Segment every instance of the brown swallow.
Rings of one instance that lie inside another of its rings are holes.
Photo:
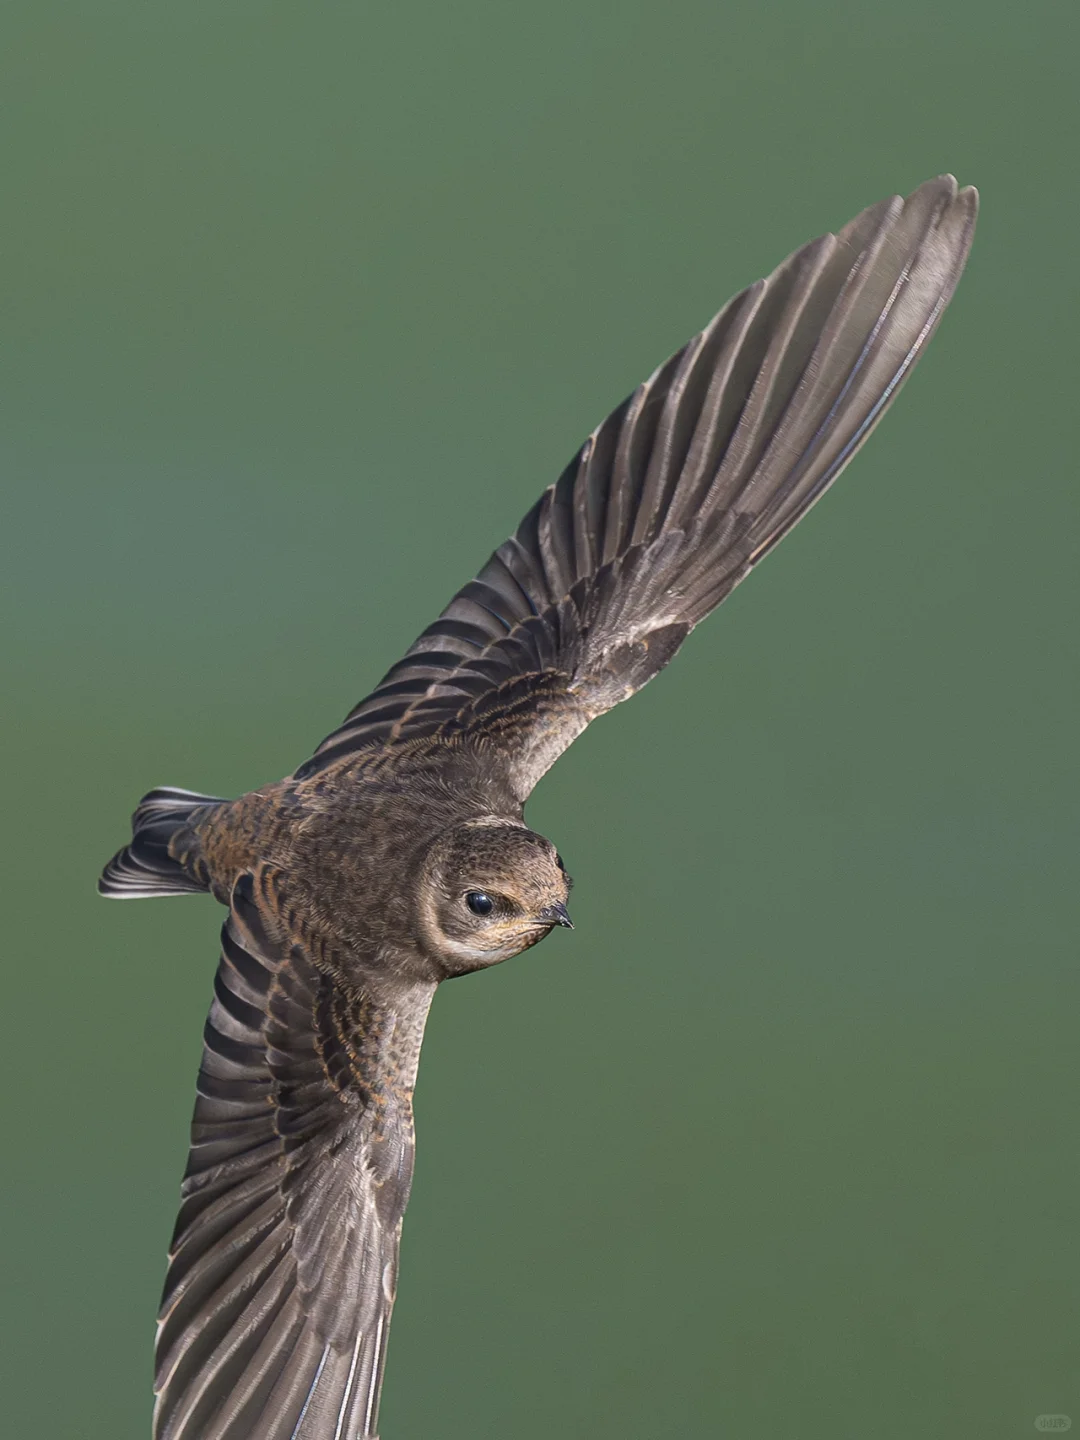
[[[135,810],[132,842],[108,864],[98,888],[116,898],[208,891],[229,908],[198,1082],[190,1152],[158,1326],[154,1434],[157,1440],[352,1440],[374,1437],[403,1220],[413,1169],[412,1095],[428,1007],[441,980],[507,960],[569,922],[569,881],[554,845],[525,826],[522,808],[535,784],[589,722],[642,687],[670,661],[685,638],[816,502],[865,440],[920,356],[955,288],[971,244],[978,196],[944,176],[865,211],[842,230],[810,243],[741,294],[606,419],[521,524],[378,685],[292,776],[231,802],[171,788],[151,791]]]

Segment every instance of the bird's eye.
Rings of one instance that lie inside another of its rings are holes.
[[[471,891],[466,894],[465,900],[468,907],[473,913],[479,916],[488,916],[494,908],[494,902],[488,894],[482,891]]]

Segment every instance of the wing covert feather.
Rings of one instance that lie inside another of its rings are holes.
[[[671,659],[685,637],[816,502],[870,434],[916,363],[955,289],[971,246],[978,196],[947,175],[869,208],[838,233],[812,241],[730,302],[701,333],[665,363],[603,422],[507,541],[297,774],[300,779],[363,751],[432,736],[458,737],[482,753],[485,767],[502,767],[510,789],[520,800],[591,719],[638,690]]]

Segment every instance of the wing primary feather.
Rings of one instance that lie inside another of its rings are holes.
[[[628,537],[629,547],[646,543],[662,526],[667,515],[670,488],[675,484],[685,462],[687,448],[692,439],[692,425],[697,413],[687,398],[696,377],[700,393],[700,376],[694,377],[701,355],[707,346],[709,335],[706,329],[683,348],[664,398],[643,478],[641,493],[634,507],[634,518]]]
[[[198,1440],[231,1440],[238,1436],[249,1437],[260,1433],[252,1427],[258,1424],[279,1378],[283,1355],[289,1356],[303,1329],[304,1314],[294,1295],[287,1302],[274,1317],[246,1362],[241,1373],[230,1382],[228,1391],[219,1409]]]
[[[342,1431],[345,1420],[359,1357],[360,1349],[364,1338],[363,1331],[357,1337],[353,1350],[352,1359],[338,1415],[334,1436],[334,1440],[342,1440]]]
[[[299,1415],[291,1433],[290,1440],[300,1440],[302,1427],[321,1379],[331,1347],[327,1343],[323,1348],[319,1363],[309,1388]]]
[[[377,1419],[377,1408],[381,1385],[384,1353],[385,1317],[380,1314],[373,1348],[374,1358],[370,1375],[364,1414],[364,1425],[363,1436],[372,1438],[375,1433],[374,1429]]]

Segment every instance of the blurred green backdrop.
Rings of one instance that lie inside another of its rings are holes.
[[[696,637],[661,682],[593,728],[539,788],[529,819],[556,839],[576,877],[575,934],[439,994],[420,1075],[418,1165],[383,1413],[386,1440],[653,1440],[657,1437],[1014,1437],[1048,1411],[1080,1416],[1080,1168],[1075,930],[1076,763],[1077,6],[1060,3],[567,4],[8,3],[0,16],[4,109],[2,395],[5,778],[4,1428],[8,1435],[130,1440],[147,1435],[153,1320],[176,1199],[220,917],[209,900],[105,906],[92,889],[141,792],[162,781],[230,795],[291,770],[472,573],[606,411],[735,292],[801,242],[945,168],[982,187],[984,211],[969,272],[924,364],[884,427],[829,499]]]

